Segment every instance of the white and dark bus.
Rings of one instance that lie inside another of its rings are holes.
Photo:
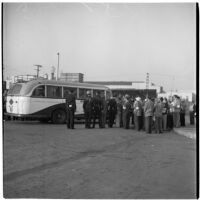
[[[36,119],[42,122],[48,121],[50,120],[54,123],[64,123],[66,120],[66,113],[65,100],[68,90],[72,91],[76,97],[76,104],[77,108],[75,114],[76,118],[80,119],[84,116],[83,107],[83,102],[86,97],[86,93],[89,89],[93,97],[98,91],[102,97],[103,94],[106,99],[111,98],[112,94],[111,90],[107,87],[101,85],[82,83],[66,82],[51,80],[36,79],[25,83],[16,83],[8,92],[6,102],[6,115],[20,118],[25,119],[31,118],[32,119]]]

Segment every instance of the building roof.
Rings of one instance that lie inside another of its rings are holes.
[[[131,87],[132,83],[144,83],[144,81],[85,81],[85,83],[99,84],[102,85],[123,85],[127,86],[130,85]]]

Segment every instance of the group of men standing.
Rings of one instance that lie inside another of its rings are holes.
[[[143,102],[139,96],[134,99],[127,94],[123,96],[121,95],[105,100],[105,96],[97,92],[94,95],[94,97],[91,96],[91,92],[87,90],[87,96],[83,103],[83,107],[85,120],[85,128],[94,128],[97,120],[100,128],[105,128],[106,123],[107,121],[108,127],[112,128],[114,123],[117,127],[129,129],[131,120],[137,131],[144,130],[148,133],[152,133],[152,126],[154,126],[156,133],[161,133],[169,128],[178,127],[182,124],[186,124],[182,115],[184,107],[180,102],[178,97],[174,96],[173,102],[168,102],[166,98],[160,98],[152,99],[148,96]],[[74,95],[70,91],[66,98],[67,116],[67,124],[68,128],[74,128],[74,113],[76,109],[76,104]]]
[[[115,99],[111,98],[110,99],[106,101],[104,95],[100,96],[100,93],[96,92],[95,97],[91,97],[91,92],[89,91],[87,91],[87,98],[84,100],[83,107],[85,119],[85,128],[95,128],[96,119],[97,121],[98,119],[99,127],[100,128],[105,128],[106,121],[108,115],[108,126],[111,127],[113,126],[117,109],[117,107]]]

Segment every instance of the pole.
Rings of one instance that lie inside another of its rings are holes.
[[[57,75],[56,80],[58,80],[59,76],[59,54],[60,56],[59,52],[57,53],[58,57],[58,62],[57,71]]]
[[[38,68],[34,70],[38,71],[37,72],[37,79],[39,77],[39,73],[40,69],[38,69],[42,67],[42,65],[34,65]]]

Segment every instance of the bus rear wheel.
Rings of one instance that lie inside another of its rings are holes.
[[[55,110],[52,114],[52,122],[55,124],[62,124],[66,122],[66,112],[64,110],[58,109],[60,110]]]

